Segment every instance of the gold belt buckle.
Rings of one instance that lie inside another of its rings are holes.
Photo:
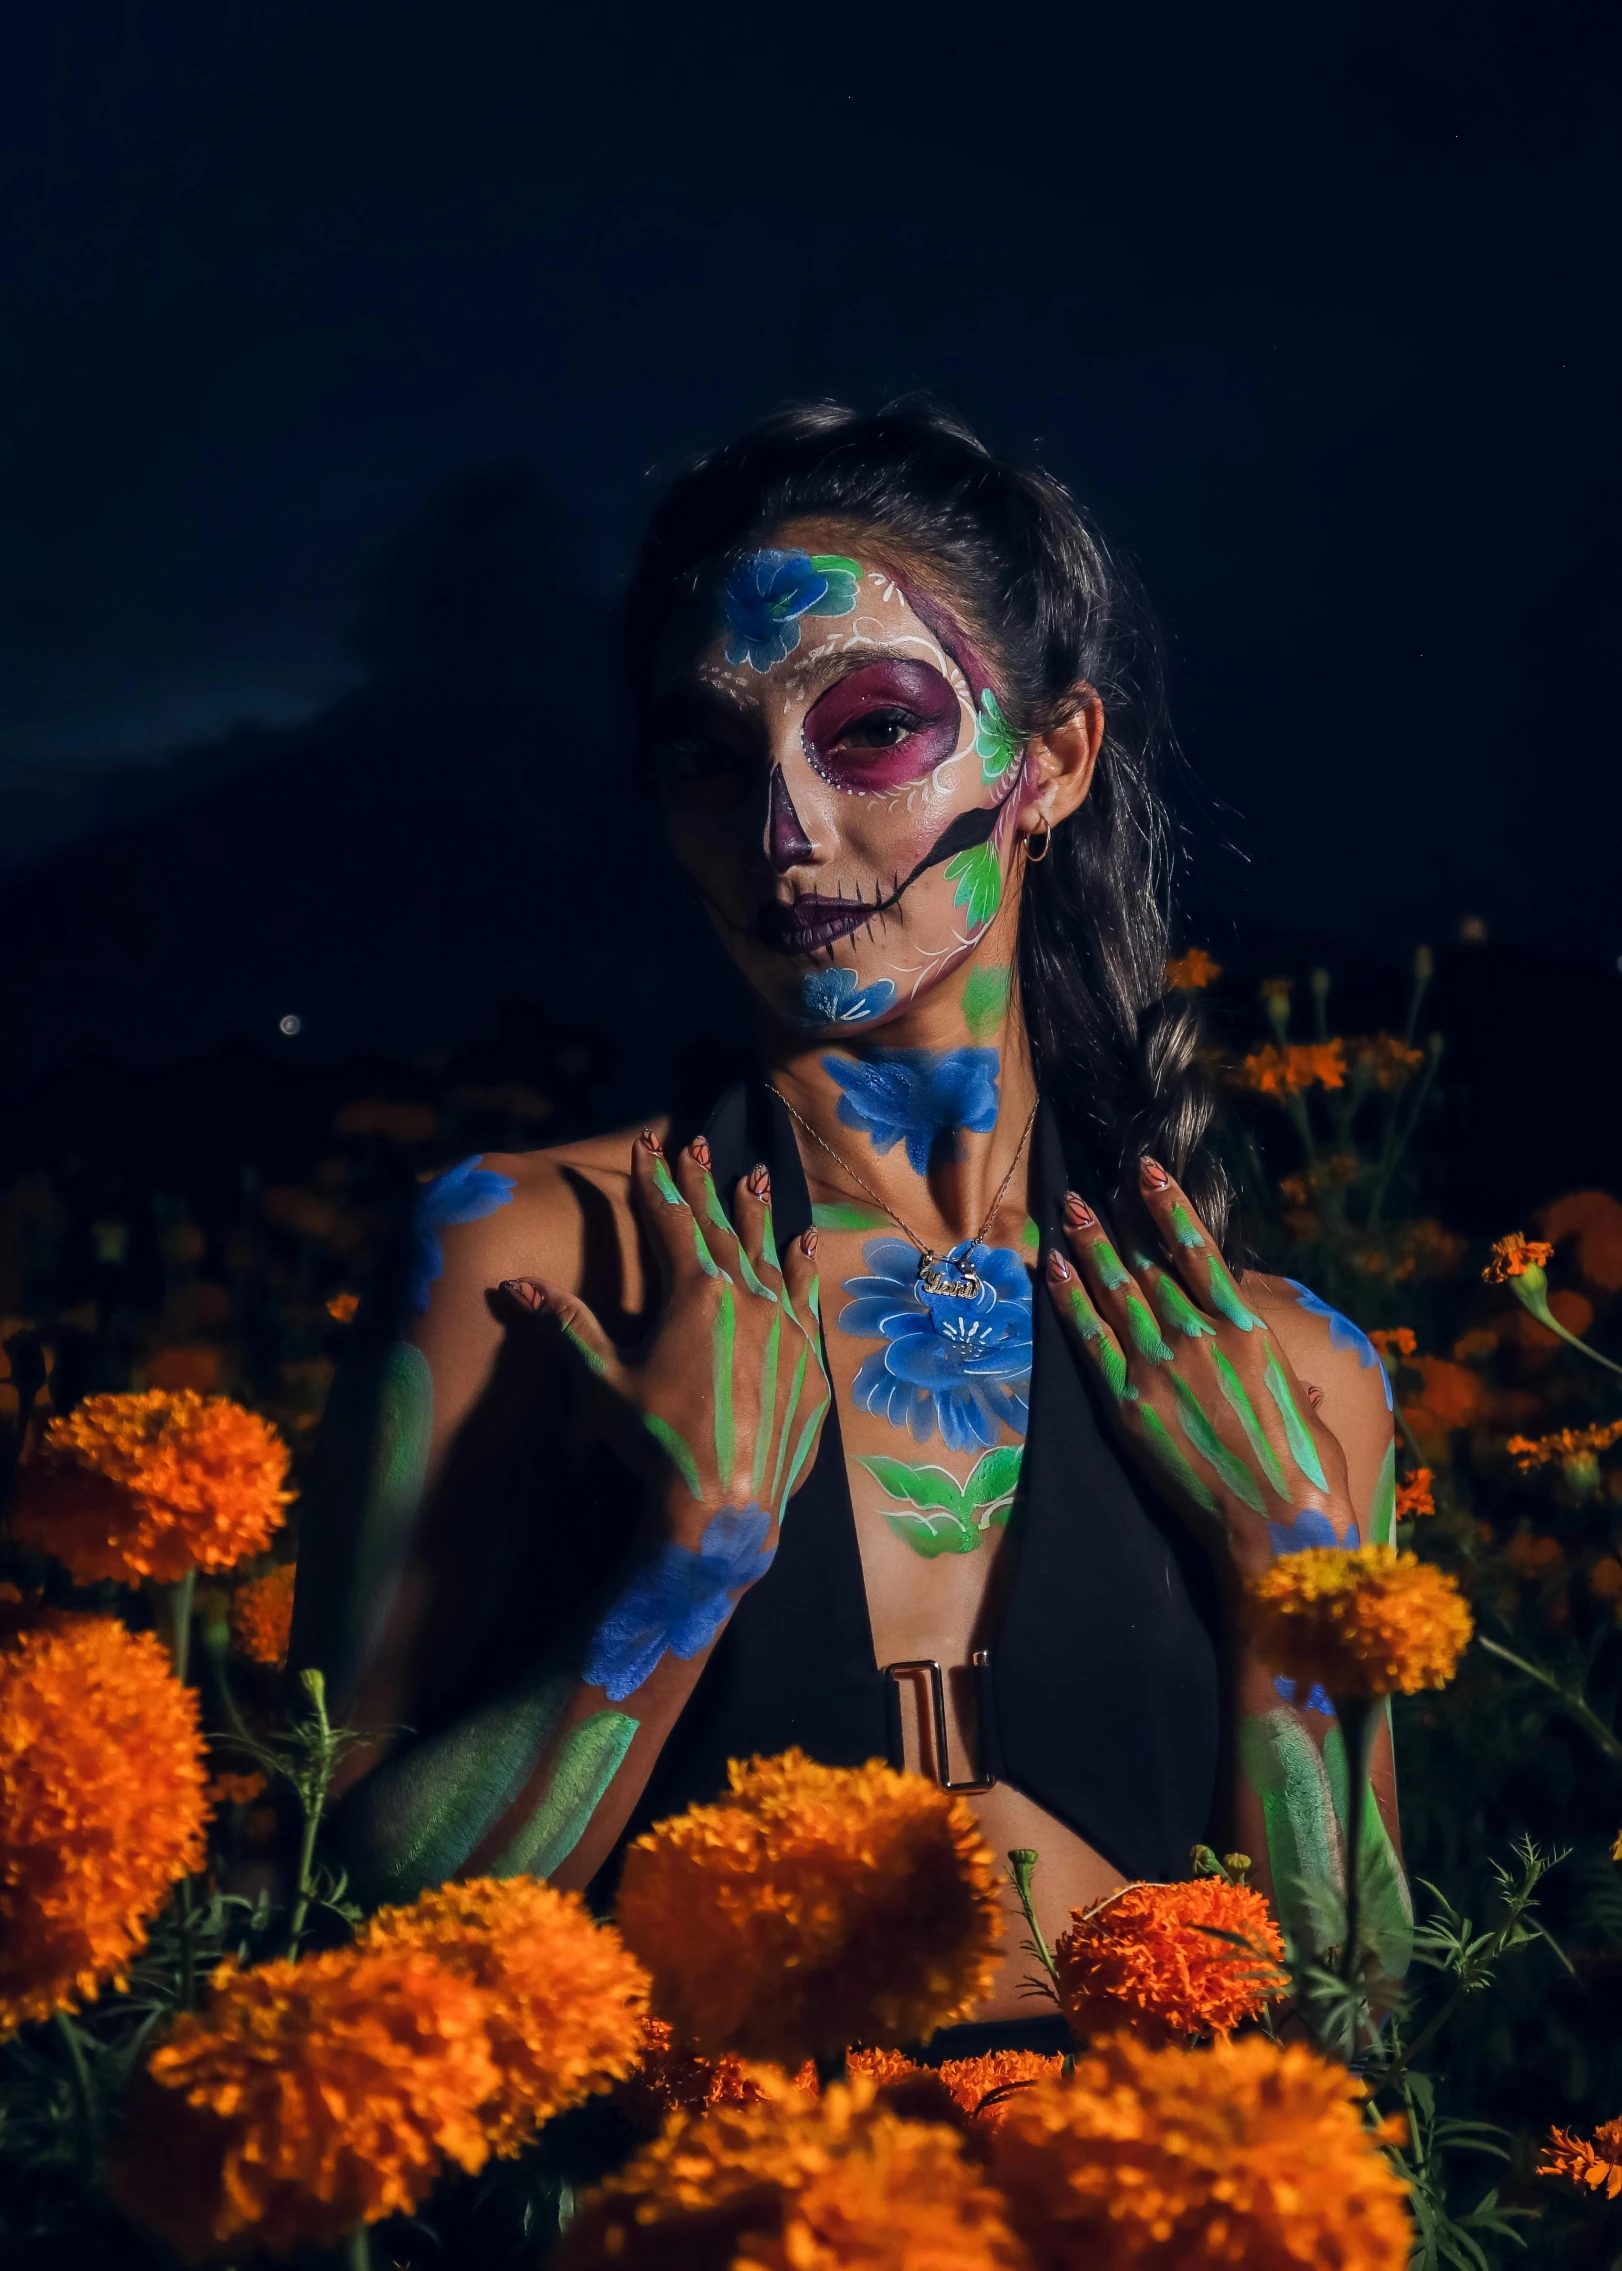
[[[951,1780],[943,1672],[938,1659],[893,1661],[880,1669],[886,1684],[886,1709],[891,1767],[898,1771],[905,1770],[905,1748],[901,1717],[901,1690],[903,1682],[928,1680],[938,1785],[950,1792],[971,1794],[988,1791],[996,1786],[996,1777],[986,1774],[981,1779]],[[990,1657],[988,1649],[974,1650],[971,1660],[975,1688],[981,1753],[983,1758]]]

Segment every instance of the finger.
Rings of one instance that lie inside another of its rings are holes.
[[[1244,1300],[1218,1246],[1180,1188],[1159,1163],[1148,1157],[1140,1159],[1140,1191],[1185,1288],[1203,1307],[1243,1331],[1267,1330],[1263,1321]]]
[[[624,1370],[611,1341],[589,1306],[566,1289],[531,1276],[501,1281],[499,1291],[513,1307],[540,1326],[553,1332],[585,1370],[615,1390],[623,1390]]]
[[[632,1148],[631,1185],[638,1214],[656,1256],[667,1296],[677,1286],[692,1283],[700,1273],[711,1276],[720,1274],[689,1203],[673,1177],[656,1133],[645,1128]]]
[[[1104,1322],[1075,1269],[1056,1248],[1048,1256],[1046,1276],[1050,1297],[1065,1329],[1100,1378],[1114,1401],[1124,1401],[1128,1389],[1128,1366],[1119,1342]]]
[[[784,1307],[799,1329],[792,1336],[799,1343],[791,1363],[785,1346],[781,1369],[781,1421],[769,1502],[781,1512],[809,1468],[832,1400],[823,1364],[820,1341],[820,1284],[816,1265],[817,1233],[812,1228],[793,1241],[782,1256]]]
[[[1175,1345],[1181,1340],[1192,1342],[1216,1338],[1217,1328],[1210,1318],[1191,1301],[1179,1282],[1159,1261],[1140,1251],[1134,1251],[1130,1258],[1134,1274],[1161,1323],[1167,1339]]]
[[[678,1190],[694,1216],[699,1235],[699,1245],[709,1256],[708,1270],[736,1284],[745,1280],[742,1250],[735,1228],[720,1200],[713,1181],[711,1156],[707,1140],[700,1134],[676,1157],[672,1171]],[[701,1254],[700,1267],[706,1267]]]
[[[749,1292],[776,1303],[781,1290],[781,1268],[772,1231],[770,1176],[765,1164],[757,1164],[737,1185],[731,1221],[721,1212],[721,1219],[736,1237],[742,1282]]]
[[[1173,1353],[1131,1272],[1125,1267],[1091,1208],[1077,1194],[1067,1193],[1062,1207],[1067,1239],[1076,1268],[1096,1309],[1115,1334],[1119,1344],[1151,1364],[1162,1365],[1173,1362]]]

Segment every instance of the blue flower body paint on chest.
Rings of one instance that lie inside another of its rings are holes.
[[[757,1580],[770,1566],[774,1553],[766,1545],[772,1518],[753,1502],[744,1511],[723,1507],[708,1523],[697,1550],[667,1541],[653,1561],[636,1575],[594,1633],[581,1676],[588,1685],[602,1686],[612,1701],[621,1701],[646,1682],[666,1652],[688,1662],[714,1639],[731,1611],[731,1594]]]
[[[920,1275],[917,1249],[899,1238],[875,1238],[862,1247],[869,1277],[845,1280],[844,1290],[853,1297],[838,1318],[839,1329],[857,1337],[879,1336],[885,1344],[863,1360],[852,1386],[856,1407],[909,1429],[917,1442],[929,1442],[937,1430],[950,1450],[982,1449],[994,1445],[1001,1424],[1023,1437],[1027,1426],[1032,1352],[1032,1298],[1029,1274],[1018,1253],[965,1241],[945,1256],[938,1276],[974,1287],[968,1292],[932,1291]]]
[[[841,1125],[865,1132],[881,1157],[901,1142],[914,1172],[925,1175],[932,1157],[956,1158],[959,1131],[989,1132],[997,1122],[999,1058],[996,1048],[966,1047],[946,1052],[927,1050],[879,1052],[863,1060],[824,1055],[819,1062],[842,1092],[837,1114]]]
[[[416,1313],[427,1312],[433,1286],[443,1273],[442,1229],[484,1219],[512,1200],[517,1185],[513,1179],[481,1168],[481,1155],[474,1155],[430,1181],[420,1192],[413,1215],[409,1297]]]

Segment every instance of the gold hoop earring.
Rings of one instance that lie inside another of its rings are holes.
[[[1030,848],[1035,831],[1031,831],[1031,838],[1027,839],[1026,854],[1027,864],[1040,864],[1048,855],[1051,848],[1052,831],[1050,822],[1044,816],[1042,821],[1043,835],[1041,852],[1037,853]]]

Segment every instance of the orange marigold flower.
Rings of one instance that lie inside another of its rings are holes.
[[[1614,1841],[1611,1851],[1611,1857],[1613,1861],[1622,1861],[1622,1832],[1619,1832],[1617,1837]]]
[[[1413,1356],[1418,1348],[1415,1336],[1410,1328],[1401,1327],[1389,1329],[1371,1329],[1368,1337],[1387,1363]]]
[[[811,2100],[783,2079],[775,2093],[750,2104],[724,2104],[670,2127],[584,2203],[558,2254],[559,2271],[667,2271],[674,2263],[692,2271],[1028,2271],[1028,2253],[1007,2227],[1003,2202],[964,2147],[958,2126],[900,2116],[883,2103],[871,2078],[860,2074]]]
[[[1614,2200],[1622,2190],[1622,2118],[1601,2125],[1588,2142],[1557,2128],[1551,2129],[1549,2140],[1536,2166],[1537,2175],[1565,2178],[1591,2191],[1603,2191],[1606,2197]]]
[[[155,1350],[147,1359],[143,1368],[144,1382],[148,1389],[209,1393],[219,1386],[223,1368],[222,1353],[216,1345],[205,1342],[172,1345]]]
[[[1054,1949],[1066,2018],[1079,2039],[1126,2027],[1151,2044],[1228,2032],[1286,1990],[1283,1939],[1264,1896],[1215,1876],[1168,1884],[1136,1884],[1072,1916],[1072,1924]]]
[[[833,2055],[855,2040],[881,2045],[913,2040],[968,2013],[989,1991],[1002,1924],[997,1870],[967,1803],[926,1780],[873,1762],[855,1769],[825,1767],[792,1750],[777,1758],[729,1763],[730,1797],[657,1825],[627,1853],[616,1912],[627,1942],[653,1973],[655,2006],[700,2048],[796,2063],[806,2055]]]
[[[1247,1585],[1247,1614],[1257,1651],[1276,1672],[1300,1680],[1318,1680],[1331,1696],[1355,1700],[1442,1686],[1449,1681],[1474,1628],[1470,1612],[1450,1574],[1390,1546],[1371,1545],[1353,1549],[1313,1548],[1280,1558]]]
[[[1588,1572],[1586,1581],[1590,1592],[1595,1598],[1615,1602],[1622,1601],[1622,1561],[1613,1556],[1604,1556],[1595,1562]]]
[[[763,2070],[731,2055],[709,2060],[679,2040],[669,2023],[649,2016],[642,2021],[641,2058],[631,2075],[613,2090],[613,2103],[637,2128],[650,2133],[659,2131],[672,2110],[695,2114],[722,2103],[757,2103],[765,2091],[759,2076]],[[818,2088],[815,2065],[807,2069],[813,2096]],[[778,2070],[765,2069],[770,2078]]]
[[[449,2162],[473,2172],[490,2151],[477,2111],[500,2085],[488,2038],[489,1999],[449,1966],[410,1948],[344,1950],[214,1974],[201,2012],[182,2014],[150,2059],[113,2176],[114,2195],[126,2211],[190,2258],[333,2244],[362,2224],[416,2207]]]
[[[1417,1355],[1412,1361],[1412,1369],[1417,1372],[1422,1383],[1420,1403],[1437,1427],[1446,1432],[1468,1425],[1486,1409],[1487,1392],[1477,1374],[1446,1359]]]
[[[1594,1191],[1568,1194],[1539,1211],[1538,1226],[1555,1243],[1575,1232],[1577,1239],[1576,1263],[1581,1276],[1604,1291],[1622,1290],[1622,1203],[1608,1193]]]
[[[578,1894],[562,1892],[532,1877],[467,1879],[426,1893],[411,1904],[379,1909],[361,1935],[360,1946],[383,1953],[425,1952],[468,1980],[489,1998],[488,2032],[497,2081],[479,2115],[496,2153],[516,2152],[555,2113],[631,2074],[642,2053],[648,1981],[612,1926],[596,1922]]]
[[[249,1660],[276,1669],[285,1668],[290,1643],[297,1567],[289,1562],[236,1586],[230,1617],[231,1638],[239,1653]]]
[[[1238,1070],[1238,1083],[1265,1097],[1288,1098],[1317,1085],[1336,1091],[1345,1085],[1346,1069],[1343,1043],[1338,1039],[1325,1043],[1269,1045],[1243,1059]]]
[[[1552,1256],[1553,1247],[1550,1243],[1527,1240],[1522,1234],[1513,1233],[1495,1242],[1492,1247],[1489,1262],[1482,1274],[1485,1282],[1506,1283],[1535,1270],[1541,1272]]]
[[[176,1582],[192,1567],[217,1571],[263,1549],[284,1518],[289,1450],[267,1421],[228,1399],[154,1389],[139,1394],[94,1394],[48,1427],[40,1456],[22,1470],[14,1520],[19,1539],[53,1555],[80,1581]]]
[[[1198,2050],[1152,2047],[1119,2033],[1078,2059],[1074,2076],[1018,2092],[992,2133],[992,2165],[1015,2230],[1026,2239],[1038,2271],[1140,2271],[1140,2267],[1244,2266],[1246,2271],[1291,2271],[1332,2264],[1339,2271],[1404,2271],[1412,2241],[1404,2186],[1362,2116],[1363,2087],[1341,2066],[1298,2044],[1284,2049],[1256,2034]]]
[[[1579,1429],[1565,1428],[1537,1438],[1514,1435],[1508,1439],[1505,1449],[1522,1473],[1530,1473],[1549,1465],[1592,1459],[1622,1440],[1622,1419],[1610,1423]]]
[[[207,1785],[206,1795],[211,1806],[248,1805],[262,1795],[266,1788],[265,1776],[258,1772],[242,1772],[222,1771],[211,1777]]]
[[[963,2111],[987,2124],[1001,2120],[1010,2102],[1025,2085],[1054,2078],[1063,2072],[1063,2059],[1060,2054],[1044,2055],[1028,2051],[1000,2050],[965,2059],[944,2061],[935,2071]]]
[[[195,1694],[176,1679],[165,1653],[152,1635],[134,1635],[113,1618],[52,1615],[0,1643],[0,2037],[93,1995],[123,1972],[145,1943],[147,1923],[164,1903],[174,1882],[202,1865],[207,1812],[205,1761]]]
[[[1486,1328],[1477,1328],[1468,1332],[1455,1342],[1452,1353],[1455,1360],[1462,1363],[1491,1356],[1500,1345],[1500,1336],[1496,1331]]]
[[[1507,1543],[1504,1555],[1520,1576],[1530,1582],[1539,1580],[1564,1562],[1564,1550],[1556,1539],[1528,1531],[1518,1531]]]
[[[1194,947],[1184,956],[1168,959],[1165,966],[1165,983],[1167,990],[1188,991],[1203,990],[1222,974],[1220,967],[1205,949]]]
[[[1424,1052],[1405,1043],[1392,1034],[1382,1033],[1350,1042],[1353,1067],[1358,1075],[1385,1091],[1404,1085],[1424,1062]]]
[[[1432,1468],[1423,1465],[1398,1484],[1395,1496],[1395,1519],[1400,1522],[1431,1515],[1435,1512]]]
[[[359,1296],[352,1291],[342,1291],[329,1298],[325,1305],[328,1314],[339,1324],[351,1323],[359,1310]]]

